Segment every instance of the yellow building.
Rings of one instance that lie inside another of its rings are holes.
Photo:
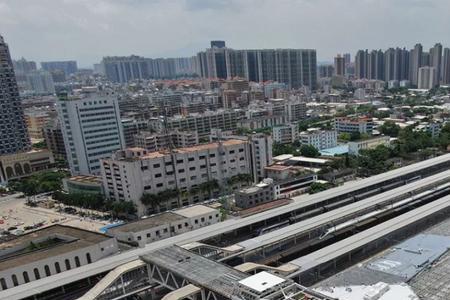
[[[6,183],[10,180],[14,179],[18,179],[32,175],[34,173],[52,168],[54,165],[54,159],[52,154],[50,151],[43,149],[45,150],[33,150],[25,152],[0,156],[0,183]]]
[[[25,119],[30,137],[36,139],[42,139],[43,137],[43,128],[48,121],[52,118],[52,112],[47,111],[43,110],[25,110]]]

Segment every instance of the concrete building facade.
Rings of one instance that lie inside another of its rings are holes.
[[[113,152],[124,148],[125,143],[120,119],[120,115],[116,95],[111,91],[98,91],[94,88],[89,88],[71,95],[65,94],[61,94],[57,102],[58,115],[62,125],[62,131],[67,153],[67,157],[72,175],[79,175],[100,174],[100,159],[111,156]]]
[[[373,130],[374,124],[372,119],[367,117],[336,117],[335,120],[335,129],[338,134],[345,133],[355,133],[357,132],[363,134],[371,134]]]
[[[101,159],[101,174],[107,198],[125,201],[131,201],[137,205],[139,215],[144,215],[147,211],[146,206],[141,203],[140,199],[144,193],[153,194],[175,190],[181,192],[173,199],[169,199],[164,203],[159,203],[164,209],[185,206],[199,201],[201,199],[195,196],[191,197],[182,193],[198,187],[202,184],[214,181],[220,186],[226,186],[229,179],[240,174],[251,175],[253,170],[258,170],[258,165],[254,160],[264,161],[258,148],[252,152],[248,141],[234,139],[168,151],[150,152],[141,148],[132,148],[117,152],[112,159]]]
[[[306,144],[314,146],[315,148],[319,150],[336,147],[337,145],[337,131],[333,130],[321,130],[316,128],[312,128],[299,134],[299,139],[302,144]]]

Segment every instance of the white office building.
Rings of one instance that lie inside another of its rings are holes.
[[[57,103],[58,115],[62,125],[62,131],[66,147],[67,157],[72,175],[77,175],[100,174],[100,159],[109,157],[116,151],[124,148],[125,143],[121,123],[119,109],[117,99],[113,91],[99,91],[95,88],[84,88],[82,91],[76,91],[73,95],[61,94]]]
[[[284,144],[290,144],[298,140],[299,136],[299,131],[298,124],[289,124],[285,125],[273,126],[272,131],[273,140],[274,142]]]
[[[306,131],[300,133],[299,138],[301,143],[311,145],[319,150],[336,147],[337,145],[337,132],[334,130],[322,130],[315,128],[311,128]]]
[[[141,203],[140,199],[144,193],[155,195],[159,193],[170,191],[179,191],[176,196],[158,203],[159,210],[172,209],[209,199],[210,195],[193,191],[205,184],[215,182],[220,186],[227,187],[228,180],[240,174],[252,175],[253,170],[258,170],[258,165],[254,160],[266,160],[258,150],[251,151],[250,142],[241,140],[233,139],[220,142],[211,143],[166,151],[150,152],[141,148],[131,148],[116,152],[113,158],[101,160],[101,174],[105,191],[106,197],[110,199],[135,202],[139,215],[147,214],[147,207]]]

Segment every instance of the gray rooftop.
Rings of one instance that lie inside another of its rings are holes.
[[[371,261],[367,266],[367,268],[399,276],[403,278],[407,281],[409,280],[422,270],[430,263],[434,261],[445,253],[450,247],[450,237],[425,234],[420,234],[392,248],[383,256]]]
[[[182,220],[186,218],[182,216],[171,212],[166,212],[161,214],[136,221],[112,228],[108,230],[108,233],[115,234],[115,233],[132,232],[140,232],[140,231],[168,224],[172,222]]]
[[[198,255],[178,246],[172,246],[165,248],[156,250],[142,256],[141,259],[146,262],[154,264],[167,269],[195,285],[200,286],[224,296],[230,299],[238,282],[250,276],[245,273]]]

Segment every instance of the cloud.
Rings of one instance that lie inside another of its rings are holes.
[[[447,15],[450,10],[450,1],[446,0],[94,0],[41,0],[37,1],[19,0],[0,0],[0,32],[9,43],[13,57],[24,57],[38,61],[57,59],[76,59],[86,66],[98,61],[105,55],[128,55],[133,54],[155,57],[189,56],[207,47],[211,39],[224,39],[230,48],[317,48],[319,60],[331,61],[336,53],[346,52],[355,53],[358,48],[383,49],[393,46],[410,47],[421,41],[426,49],[436,42],[442,42],[444,46],[450,46],[450,36],[447,31],[450,26],[450,19]]]

